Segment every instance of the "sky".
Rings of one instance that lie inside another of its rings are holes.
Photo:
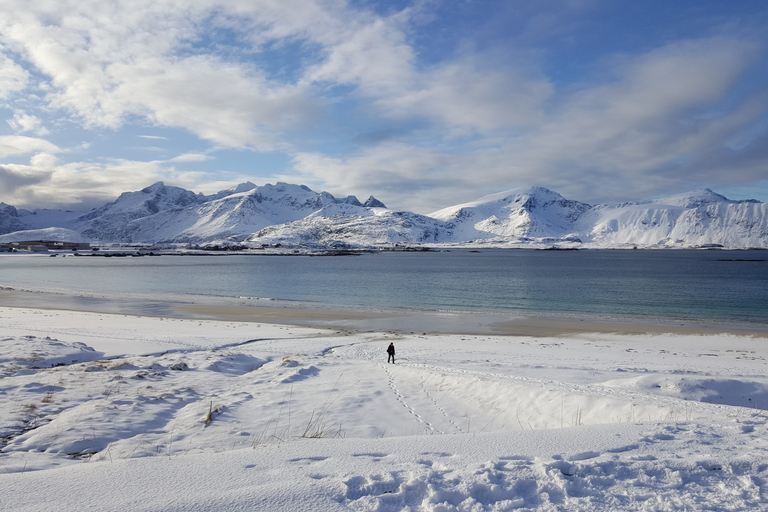
[[[732,199],[768,199],[768,3],[763,0],[411,0],[0,0],[0,120],[0,201],[22,208],[65,208],[85,211],[115,199],[121,192],[139,190],[158,181],[208,194],[248,181],[261,185],[282,181],[363,200],[372,194],[391,208],[426,213],[517,187],[544,186],[570,199],[596,204],[656,198],[707,187]]]

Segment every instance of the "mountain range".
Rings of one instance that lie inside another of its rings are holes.
[[[0,242],[52,240],[109,244],[156,244],[276,246],[313,249],[386,247],[430,244],[495,247],[623,248],[627,247],[684,248],[695,247],[768,248],[768,204],[753,200],[735,201],[706,189],[659,199],[608,205],[592,205],[569,199],[543,187],[514,189],[424,215],[391,210],[372,196],[362,203],[354,195],[339,199],[326,192],[315,192],[306,186],[281,183],[257,186],[249,182],[208,196],[158,182],[137,192],[124,192],[114,201],[86,213],[60,210],[23,210],[0,202]]]

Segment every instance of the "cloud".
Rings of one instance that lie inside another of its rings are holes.
[[[186,153],[173,158],[169,161],[174,162],[179,162],[183,163],[192,162],[204,162],[213,158],[205,154],[197,153]]]
[[[292,86],[278,87],[266,83],[265,79],[257,74],[248,76],[241,66],[225,64],[214,58],[203,56],[194,56],[169,64],[160,60],[144,62],[140,70],[133,66],[117,68],[114,73],[120,83],[112,97],[128,111],[132,103],[136,103],[135,111],[147,111],[147,117],[157,125],[186,128],[202,138],[225,146],[238,147],[252,146],[261,150],[274,150],[284,145],[272,134],[311,120],[313,107],[301,91]]]
[[[22,67],[9,58],[0,53],[0,99],[8,98],[13,93],[25,89],[28,83],[29,77],[29,73]],[[0,46],[0,51],[2,51],[2,46]]]
[[[111,160],[103,163],[85,162],[60,163],[49,157],[35,156],[28,165],[4,165],[6,172],[5,178],[16,187],[12,190],[0,189],[0,200],[19,207],[72,208],[79,210],[86,210],[116,199],[122,192],[141,189],[154,182],[166,179],[183,181],[183,175],[161,161],[147,161]]]
[[[529,181],[535,179],[566,192],[595,200],[610,197],[664,193],[664,188],[690,182],[695,169],[686,170],[679,162],[723,144],[725,134],[743,129],[766,112],[764,104],[750,115],[741,109],[727,106],[728,94],[737,85],[742,74],[754,60],[754,48],[748,43],[720,38],[673,43],[639,56],[625,56],[614,65],[618,77],[611,82],[587,88],[564,98],[560,107],[536,130],[506,144],[502,153],[510,157],[509,174]]]
[[[414,87],[396,96],[380,100],[376,103],[382,110],[393,116],[426,116],[451,127],[472,129],[481,133],[502,129],[526,127],[541,121],[545,104],[553,93],[553,87],[546,78],[528,76],[509,68],[491,68],[476,59],[464,59],[445,64],[420,75]]]
[[[211,53],[205,54],[195,51],[194,44],[202,35],[198,31],[218,8],[225,12],[228,8],[215,2],[182,4],[171,0],[154,2],[82,2],[32,3],[4,2],[5,9],[0,8],[0,32],[4,41],[30,62],[48,79],[46,100],[49,107],[74,113],[89,127],[120,128],[129,116],[141,116],[160,126],[184,128],[204,139],[226,146],[271,150],[282,145],[275,133],[310,121],[316,109],[315,103],[302,89],[294,85],[273,82],[246,60],[236,61]],[[12,71],[20,69],[14,65],[5,67]]]
[[[451,204],[469,190],[477,186],[472,177],[461,164],[465,159],[404,143],[389,141],[366,149],[359,154],[346,158],[333,158],[315,153],[301,153],[296,155],[293,162],[297,175],[285,175],[286,180],[299,180],[317,188],[341,195],[356,194],[374,194],[392,209],[410,209],[423,214]],[[461,194],[454,194],[457,189],[462,190]],[[462,187],[463,182],[467,184],[467,188]]]
[[[13,119],[7,120],[8,123],[11,128],[18,132],[31,132],[41,136],[50,134],[50,131],[45,128],[42,124],[42,122],[38,117],[21,112],[15,112]]]
[[[53,154],[42,152],[31,156],[29,165],[17,164],[0,164],[0,200],[9,204],[18,205],[20,197],[24,195],[23,191],[35,188],[48,182],[53,174],[57,159]],[[0,151],[2,147],[2,138],[0,138]]]
[[[54,153],[61,151],[57,146],[43,139],[35,138],[24,136],[0,136],[0,158],[5,158],[13,156],[39,152]]]
[[[531,118],[530,100],[541,101],[540,81],[529,84],[519,76],[520,88],[504,89],[511,73],[480,68],[477,63],[445,66],[425,74],[418,71],[414,50],[407,42],[408,9],[384,18],[340,3],[299,0],[292,2],[194,2],[181,4],[172,0],[107,3],[86,1],[49,3],[9,1],[0,6],[0,38],[39,70],[47,107],[76,114],[86,127],[119,129],[134,115],[159,126],[182,128],[210,142],[226,147],[250,147],[261,151],[292,150],[287,132],[305,130],[316,123],[339,86],[352,86],[360,96],[379,102],[379,108],[391,115],[428,115],[463,126],[490,127]],[[273,80],[264,65],[272,49],[294,41],[305,55],[291,55],[301,67],[293,82]],[[195,46],[202,37],[227,31],[237,39],[238,50],[233,53]],[[514,98],[515,109],[492,107],[496,100]]]
[[[312,37],[324,46],[326,54],[324,61],[306,71],[305,81],[349,85],[354,85],[360,88],[362,94],[369,96],[391,95],[413,80],[415,57],[413,50],[406,42],[405,35],[398,25],[397,21],[392,19],[353,19],[348,23],[338,26],[332,31],[317,31],[317,27],[312,29]]]
[[[290,150],[284,132],[313,126],[327,102],[325,86],[352,85],[366,95],[396,94],[413,73],[414,57],[397,18],[381,18],[339,3],[309,0],[249,2],[221,2],[215,1],[179,2],[175,0],[124,2],[66,1],[51,3],[7,0],[0,8],[0,39],[39,70],[47,107],[77,115],[86,127],[119,129],[134,115],[148,120],[157,126],[183,128],[205,140],[227,147],[250,147],[261,151]],[[294,81],[272,79],[266,67],[273,49],[295,41],[303,55],[292,55],[301,67]],[[212,37],[214,48],[197,46],[201,39]],[[8,69],[18,73],[25,70],[9,61]],[[228,47],[224,34],[230,34],[236,41]],[[15,82],[15,91],[24,84]]]
[[[170,160],[145,160],[111,159],[95,162],[91,161],[61,162],[54,154],[38,153],[31,157],[28,164],[0,164],[0,201],[19,207],[30,208],[63,208],[85,211],[115,200],[122,192],[140,190],[157,181],[164,181],[168,184],[198,191],[203,188],[211,193],[230,186],[234,182],[246,182],[248,177],[227,173],[210,173],[180,169],[174,164],[199,161],[209,158],[204,155],[187,154]],[[212,182],[221,187],[212,189]],[[224,177],[230,178],[228,182],[220,181]]]
[[[0,165],[0,190],[3,190],[5,197],[0,200],[13,204],[10,195],[16,192],[19,188],[37,185],[46,181],[50,178],[50,172],[43,171],[41,172],[29,172],[28,170],[11,165]],[[12,197],[19,197],[15,195]]]

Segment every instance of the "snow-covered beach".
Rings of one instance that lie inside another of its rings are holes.
[[[475,334],[419,332],[406,328],[360,330],[363,320],[309,313],[310,323],[294,310],[295,322],[240,321],[237,312],[209,311],[213,319],[136,316],[64,310],[1,307],[0,484],[1,510],[680,510],[750,510],[766,508],[768,488],[768,415],[768,333],[760,330],[730,330],[689,326],[578,326],[576,322],[516,321],[504,328],[471,321]],[[396,364],[387,364],[385,349],[393,341],[397,349]],[[386,324],[386,315],[371,316],[372,325]]]

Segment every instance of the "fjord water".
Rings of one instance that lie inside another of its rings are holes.
[[[441,252],[390,252],[334,257],[237,255],[140,257],[136,258],[0,256],[0,286],[76,294],[161,299],[235,301],[264,299],[334,306],[439,311],[477,311],[529,315],[629,317],[759,323],[768,323],[768,251],[673,250],[601,250],[569,251],[508,250],[454,250]]]

